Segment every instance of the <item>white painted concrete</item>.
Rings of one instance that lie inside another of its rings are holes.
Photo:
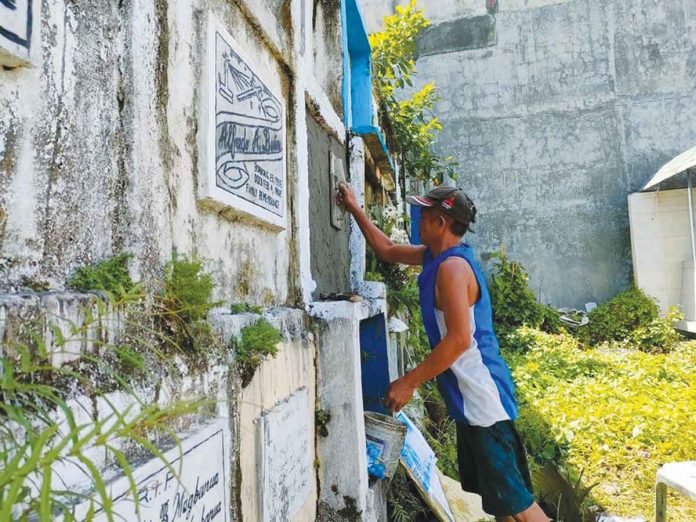
[[[628,204],[634,277],[636,285],[650,295],[656,298],[663,313],[667,312],[670,306],[678,306],[682,304],[682,270],[684,262],[690,262],[691,254],[687,189],[639,193],[631,194],[628,198]]]

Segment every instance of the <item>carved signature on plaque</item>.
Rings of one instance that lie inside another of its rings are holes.
[[[218,33],[217,38],[218,52],[222,49],[221,58],[218,53],[216,85],[216,177],[218,186],[236,193],[245,186],[258,170],[256,163],[283,161],[283,112],[281,103],[227,42]],[[267,194],[274,198],[273,176],[271,176]],[[272,207],[276,206],[265,197],[256,197]]]

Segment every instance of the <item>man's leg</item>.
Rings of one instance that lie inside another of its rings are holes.
[[[517,514],[512,517],[508,517],[507,522],[550,522],[551,519],[547,516],[535,501],[531,506],[522,512]]]
[[[468,427],[468,440],[477,473],[484,511],[492,514],[503,513],[495,516],[497,522],[549,522],[550,518],[546,516],[541,508],[533,499],[531,478],[521,442],[512,422],[504,420],[489,427]]]
[[[543,511],[536,502],[524,511],[513,516],[495,516],[496,522],[550,522],[551,520]]]

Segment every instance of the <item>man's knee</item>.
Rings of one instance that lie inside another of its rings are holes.
[[[544,512],[538,504],[535,501],[531,506],[522,512],[515,515],[506,519],[506,522],[550,522],[551,520]]]

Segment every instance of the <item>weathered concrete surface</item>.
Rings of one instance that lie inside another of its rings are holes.
[[[351,290],[350,275],[351,252],[349,248],[350,223],[347,215],[341,229],[336,229],[331,222],[331,213],[332,197],[330,189],[330,156],[331,152],[344,166],[344,174],[348,171],[346,163],[345,148],[333,138],[329,137],[317,122],[308,114],[307,119],[309,152],[310,224],[311,264],[312,273],[317,285],[314,297],[318,300],[319,293],[342,292]]]
[[[204,54],[205,13],[211,11],[228,27],[248,55],[253,55],[262,68],[273,72],[273,80],[287,100],[291,100],[288,72],[294,63],[290,47],[293,24],[278,25],[276,12],[289,10],[289,3],[269,0],[261,4],[212,0],[180,2],[136,0],[117,3],[90,2],[82,3],[47,2],[42,11],[39,61],[36,67],[0,70],[0,292],[41,285],[60,290],[74,267],[126,251],[135,254],[131,269],[135,278],[147,282],[157,277],[172,251],[195,254],[209,261],[208,267],[214,274],[218,297],[274,305],[296,302],[297,265],[290,254],[296,251],[292,228],[277,234],[200,207],[197,200],[199,95]],[[288,209],[295,189],[294,151],[288,153]],[[295,130],[289,117],[288,140]]]
[[[558,305],[580,305],[588,301],[604,301],[627,286],[632,278],[626,196],[640,187],[665,161],[696,144],[696,5],[693,1],[611,0],[603,3],[580,0],[501,0],[495,17],[496,45],[473,49],[453,37],[428,43],[428,55],[418,59],[416,87],[434,80],[442,99],[436,109],[444,128],[436,148],[460,161],[462,173],[458,182],[473,198],[479,210],[476,233],[467,238],[483,255],[505,245],[510,256],[521,261],[530,272],[530,284],[542,301]],[[436,13],[436,23],[466,23],[459,18],[485,15],[485,2],[432,0],[425,4],[427,14]],[[389,8],[389,1],[362,0],[367,12],[377,19]]]
[[[310,306],[309,313],[314,318],[318,349],[317,354],[317,408],[330,414],[330,421],[326,426],[328,434],[317,437],[317,454],[319,465],[317,472],[319,483],[319,520],[336,522],[371,521],[379,520],[385,503],[379,492],[372,491],[368,485],[361,371],[360,320],[386,313],[386,301],[382,299],[367,299],[361,303],[339,302],[317,302]]]
[[[342,30],[341,25],[337,22],[340,18],[340,0],[304,0],[308,8],[312,8],[312,50],[314,63],[313,73],[321,87],[328,97],[334,109],[341,118],[343,118],[342,88],[343,84]]]

